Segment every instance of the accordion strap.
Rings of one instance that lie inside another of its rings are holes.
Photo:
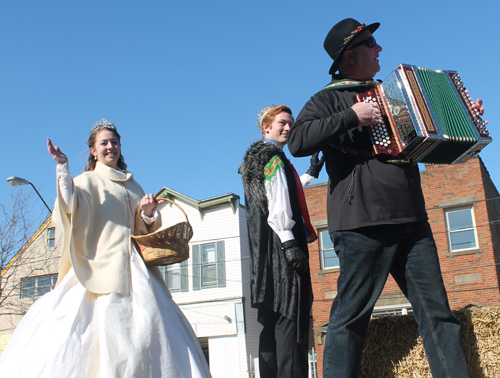
[[[337,149],[344,153],[348,153],[352,155],[357,155],[365,157],[372,159],[376,158],[373,154],[373,153],[363,150],[355,148],[352,148],[345,145],[337,144],[329,144],[329,146]]]
[[[361,81],[349,79],[345,79],[341,80],[335,80],[330,83],[323,88],[320,92],[330,90],[342,90],[352,88],[357,88],[361,87],[369,89],[377,86],[380,82],[372,81]]]
[[[346,146],[347,145],[333,144],[329,144],[329,146],[337,149],[344,153],[348,153],[352,155],[361,156],[371,159],[374,159],[384,163],[397,164],[395,165],[409,164],[414,165],[417,163],[412,159],[385,159],[384,156],[386,155],[374,155],[373,153],[363,150]]]

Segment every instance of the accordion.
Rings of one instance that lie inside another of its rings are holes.
[[[377,102],[381,110],[383,123],[369,126],[374,155],[385,154],[401,159],[429,164],[457,164],[465,162],[493,140],[478,111],[472,108],[473,101],[467,91],[457,71],[441,70],[434,70],[402,64],[391,73],[386,80],[374,88],[357,96],[357,102]]]

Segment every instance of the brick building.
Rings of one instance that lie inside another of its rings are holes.
[[[473,158],[463,165],[428,166],[421,173],[422,186],[426,202],[427,211],[436,242],[444,281],[452,310],[470,304],[500,306],[500,201],[499,194],[480,158]],[[318,230],[318,241],[309,245],[312,282],[315,299],[312,310],[318,373],[322,378],[323,344],[331,305],[336,294],[336,284],[339,274],[338,261],[328,234],[326,209],[327,183],[308,186],[305,192],[313,226]],[[405,314],[413,310],[393,279],[390,277],[374,310],[374,316],[382,316],[388,314]]]

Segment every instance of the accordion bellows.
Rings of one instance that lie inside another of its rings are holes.
[[[374,154],[384,154],[428,164],[459,164],[478,154],[492,139],[488,130],[478,111],[472,108],[473,102],[457,71],[441,70],[434,70],[401,64],[377,87],[357,96],[357,102],[377,102],[381,109],[384,123],[370,126]]]

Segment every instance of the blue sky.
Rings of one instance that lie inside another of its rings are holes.
[[[401,62],[436,69],[452,69],[458,71],[473,97],[483,98],[490,131],[495,139],[500,138],[497,128],[500,118],[496,97],[496,77],[500,58],[497,21],[500,8],[497,1],[487,0],[477,4],[461,1],[375,2],[301,1],[130,1],[90,0],[82,1],[0,1],[0,126],[2,131],[4,161],[0,168],[0,201],[5,202],[12,190],[31,190],[10,187],[4,179],[12,175],[20,176],[34,183],[49,205],[55,200],[55,164],[47,153],[45,140],[48,136],[68,155],[73,176],[82,173],[88,151],[85,143],[93,123],[104,117],[115,123],[122,137],[122,150],[129,168],[146,191],[156,193],[165,185],[198,200],[232,192],[244,197],[237,169],[246,149],[260,134],[255,124],[257,113],[267,104],[287,104],[296,116],[306,101],[329,81],[330,59],[322,47],[324,38],[332,26],[343,18],[352,17],[366,23],[382,22],[375,35],[383,50],[380,55],[381,70],[376,78],[385,79]],[[497,147],[496,139],[480,153],[494,182],[500,188]],[[308,168],[308,159],[291,159],[300,174]],[[32,204],[43,212],[43,204],[35,197]],[[323,171],[318,182],[328,180]]]

